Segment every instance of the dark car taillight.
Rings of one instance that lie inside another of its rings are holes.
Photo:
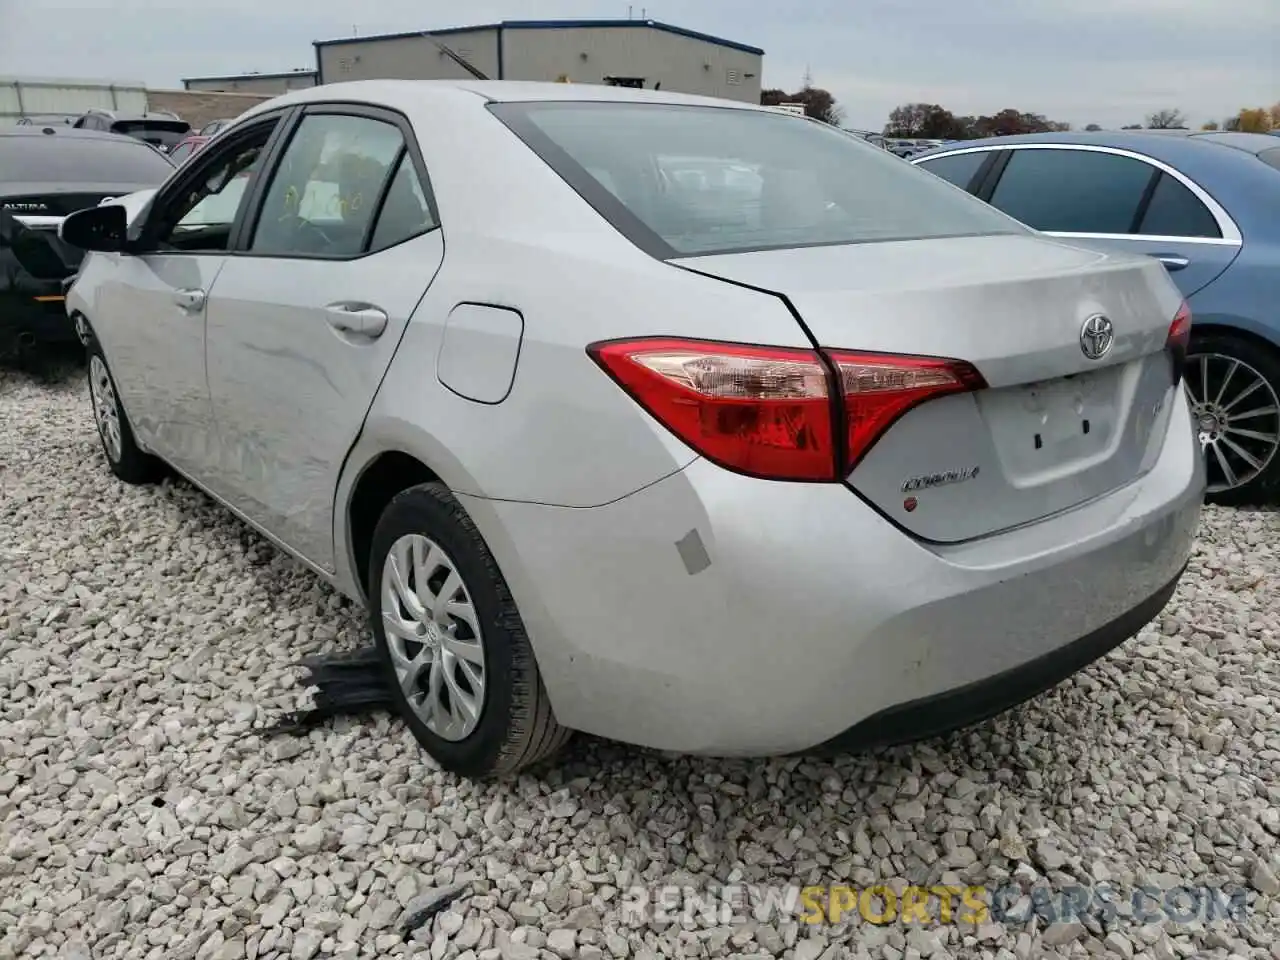
[[[936,358],[760,346],[667,338],[610,341],[591,345],[587,351],[606,373],[650,414],[700,455],[732,471],[764,479],[818,482],[839,482],[899,416],[929,399],[986,386],[980,374],[968,363]]]

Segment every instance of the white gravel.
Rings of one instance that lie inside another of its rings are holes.
[[[55,387],[0,374],[0,960],[25,957],[233,960],[262,957],[575,958],[774,956],[800,959],[1109,956],[1151,958],[1280,956],[1280,669],[1280,513],[1209,509],[1190,571],[1163,618],[1117,653],[1025,708],[948,741],[835,761],[736,762],[667,757],[581,738],[555,772],[506,786],[474,786],[438,772],[400,724],[383,717],[335,722],[301,739],[262,740],[251,731],[304,702],[292,664],[304,653],[361,644],[361,620],[354,608],[185,484],[136,491],[113,482],[101,460],[81,379]],[[1031,883],[1110,882],[1119,888],[1241,884],[1249,889],[1248,923],[1071,923],[809,926],[775,914],[724,925],[706,914],[678,924],[647,923],[622,907],[635,884],[794,883]],[[406,942],[398,932],[403,915],[459,890],[463,893]]]

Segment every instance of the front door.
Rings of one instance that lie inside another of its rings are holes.
[[[321,568],[332,569],[334,556],[332,513],[338,477],[405,327],[443,260],[443,248],[426,175],[406,120],[372,108],[312,106],[303,114],[262,194],[261,205],[246,224],[240,248],[221,270],[208,305],[207,359],[212,408],[222,442],[216,491],[275,537]]]
[[[103,332],[102,341],[135,432],[144,445],[183,472],[201,481],[217,448],[205,373],[205,330],[208,294],[224,267],[236,218],[256,174],[259,158],[279,118],[270,118],[251,126],[162,190],[146,217],[140,240],[145,253],[121,256],[115,281],[102,293],[116,322]]]

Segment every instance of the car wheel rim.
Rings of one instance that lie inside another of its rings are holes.
[[[485,705],[486,667],[484,640],[471,593],[447,552],[426,536],[411,533],[395,541],[382,567],[381,616],[387,646],[400,688],[410,709],[432,733],[448,741],[461,741],[475,730]]]
[[[1192,354],[1188,359],[1185,387],[1206,461],[1209,493],[1219,493],[1244,486],[1266,471],[1280,449],[1280,400],[1275,389],[1261,373],[1243,360],[1221,353]]]
[[[113,463],[119,461],[122,455],[122,439],[119,412],[111,380],[105,364],[95,355],[90,362],[90,388],[94,411],[95,421],[109,457]]]

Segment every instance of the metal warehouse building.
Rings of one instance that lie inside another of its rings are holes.
[[[491,79],[603,83],[665,90],[760,103],[763,49],[646,19],[615,20],[506,21],[489,25],[330,40],[315,42],[317,83],[380,78],[417,79],[467,79],[470,75],[427,38],[434,37]]]

